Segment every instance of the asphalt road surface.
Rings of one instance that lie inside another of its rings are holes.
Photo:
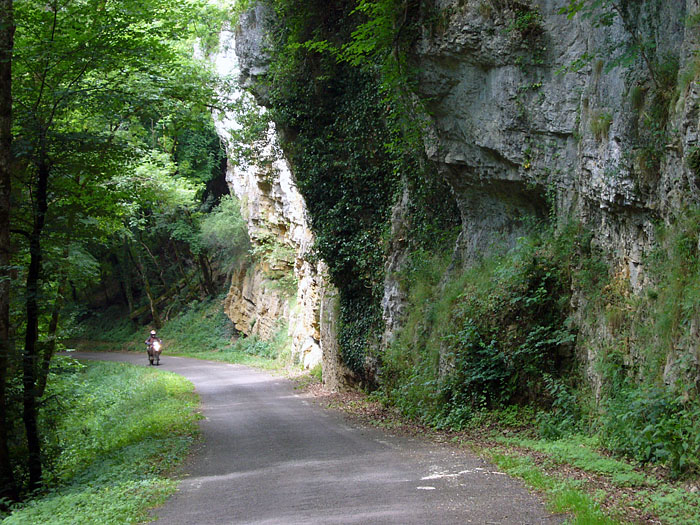
[[[342,414],[318,406],[311,400],[296,394],[291,382],[244,366],[174,357],[165,354],[159,368],[181,374],[193,382],[202,402],[202,444],[184,467],[184,476],[175,495],[153,513],[160,525],[250,524],[546,524],[563,522],[565,518],[547,513],[541,501],[527,491],[519,481],[509,478],[492,465],[461,450],[358,425],[345,420]],[[148,366],[146,355],[110,353],[90,354],[75,352],[74,357],[128,362]]]

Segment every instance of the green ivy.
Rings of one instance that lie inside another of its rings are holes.
[[[355,372],[362,373],[364,362],[381,319],[378,307],[381,296],[385,250],[383,240],[399,178],[384,145],[390,139],[376,79],[360,69],[304,49],[290,49],[277,63],[269,91],[271,96],[271,116],[292,140],[286,142],[285,147],[294,170],[298,187],[306,201],[312,228],[316,237],[315,249],[317,256],[328,264],[330,277],[341,293],[340,344],[345,361]]]
[[[380,304],[382,296],[391,211],[402,184],[408,184],[418,196],[412,210],[412,222],[421,233],[416,236],[430,242],[446,236],[439,228],[450,221],[433,220],[432,213],[423,211],[421,204],[436,200],[439,190],[446,190],[426,173],[420,162],[422,151],[421,124],[411,125],[406,108],[408,98],[400,86],[409,85],[404,53],[396,52],[398,44],[410,37],[411,14],[418,8],[395,0],[361,1],[353,8],[342,2],[301,2],[297,0],[278,0],[272,3],[281,22],[275,33],[274,62],[267,91],[270,95],[270,116],[285,132],[285,150],[292,164],[299,189],[305,199],[316,240],[315,255],[328,264],[330,277],[340,293],[339,343],[345,363],[365,380],[373,374],[366,369],[368,356],[374,355],[382,325]],[[437,205],[435,209],[452,211],[458,217],[454,208]],[[448,228],[450,236],[454,229],[451,222]]]

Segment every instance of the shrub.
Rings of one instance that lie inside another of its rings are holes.
[[[239,201],[232,195],[222,197],[219,204],[202,220],[200,228],[200,241],[215,261],[229,274],[239,267],[244,261],[250,250],[250,241],[248,235],[247,224],[241,214]]]
[[[628,385],[604,402],[604,412],[601,418],[601,431],[603,444],[612,451],[628,455],[644,463],[651,462],[667,464],[675,476],[690,470],[700,471],[700,437],[697,431],[700,425],[700,404],[696,399],[686,400],[675,395],[664,387],[642,387]]]
[[[461,427],[479,410],[515,404],[539,403],[549,405],[557,393],[552,386],[556,378],[562,378],[572,365],[572,351],[575,334],[567,319],[572,277],[571,263],[574,235],[566,229],[559,233],[533,234],[521,239],[516,247],[485,260],[442,281],[441,275],[446,266],[447,257],[429,259],[420,254],[409,270],[409,306],[405,325],[386,357],[384,383],[390,397],[404,412],[441,426]]]
[[[609,131],[613,118],[611,112],[603,112],[597,111],[593,113],[590,121],[591,131],[596,140],[601,141],[608,138]]]

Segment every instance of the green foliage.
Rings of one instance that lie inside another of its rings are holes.
[[[251,165],[258,165],[265,160],[260,157],[261,149],[265,144],[270,125],[268,113],[256,103],[252,95],[243,92],[232,104],[229,110],[235,115],[235,119],[239,126],[229,130],[231,137],[229,144],[229,162],[233,165],[244,169]]]
[[[700,519],[700,499],[697,494],[690,491],[684,486],[661,485],[644,491],[640,491],[639,495],[642,502],[641,506],[656,514],[663,523],[677,524],[688,524],[697,523]]]
[[[698,242],[700,235],[700,209],[691,209],[683,212],[672,222],[658,230],[659,243],[648,259],[651,274],[656,282],[648,298],[649,303],[641,306],[653,320],[651,333],[641,332],[648,337],[649,346],[641,345],[648,364],[645,376],[653,380],[657,380],[669,355],[677,349],[691,349],[697,347],[697,339],[691,328],[700,314],[700,256]],[[685,379],[694,378],[698,366],[691,361],[676,360],[682,379],[676,387],[696,397],[699,385],[684,383]]]
[[[201,0],[166,2],[158,0],[104,2],[96,0],[42,2],[31,0],[15,3],[17,27],[13,65],[13,183],[12,187],[13,265],[17,273],[12,282],[13,331],[17,341],[25,340],[26,362],[40,363],[43,351],[50,355],[69,302],[84,302],[99,306],[123,302],[136,311],[149,279],[160,282],[151,289],[157,296],[171,291],[186,275],[200,255],[196,237],[197,207],[222,157],[217,140],[213,140],[210,107],[216,104],[216,79],[206,61],[193,58],[194,38],[204,38],[218,9]],[[37,368],[34,379],[28,376],[27,393],[36,391],[29,384],[44,374]],[[173,265],[159,264],[159,256],[165,252]]]
[[[523,39],[533,38],[539,35],[542,31],[542,17],[539,11],[536,7],[520,5],[517,5],[514,18],[507,27],[509,32],[517,31]]]
[[[112,307],[99,312],[84,311],[84,309],[76,309],[72,312],[67,321],[67,337],[92,342],[109,343],[116,347],[127,342],[140,339],[141,332],[120,307]]]
[[[179,355],[224,362],[242,364],[270,370],[277,370],[290,365],[291,347],[291,342],[288,335],[286,325],[282,325],[278,330],[271,341],[264,341],[256,336],[246,337],[242,336],[216,348],[208,350],[203,350],[197,347],[178,348],[174,351]]]
[[[291,344],[286,323],[280,323],[272,339],[265,341],[256,336],[246,337],[240,335],[222,309],[222,298],[191,303],[186,310],[175,318],[169,321],[159,333],[164,342],[164,352],[209,359],[222,360],[228,362],[240,362],[269,368],[274,365],[270,360],[277,360],[279,364],[288,362],[290,357]]]
[[[235,332],[233,324],[223,311],[222,304],[222,297],[199,302],[195,301],[189,303],[182,313],[169,321],[159,332],[159,337],[163,338],[164,348],[164,354],[171,352],[205,352],[214,351],[230,345]]]
[[[240,16],[250,8],[253,0],[234,0],[231,4],[229,13],[228,14],[228,19],[232,27],[235,27],[238,23]]]
[[[391,400],[406,413],[440,426],[462,427],[482,409],[503,406],[514,403],[538,403],[549,405],[554,401],[563,406],[564,379],[570,370],[574,332],[567,319],[572,279],[584,281],[582,274],[585,264],[574,270],[575,253],[583,251],[576,246],[578,229],[571,227],[559,233],[532,234],[508,252],[502,252],[444,280],[443,273],[449,260],[446,256],[428,258],[425,253],[418,253],[404,280],[409,290],[409,306],[405,324],[385,360],[384,385]]]
[[[675,98],[678,94],[676,86],[678,81],[679,61],[677,56],[668,54],[654,61],[655,79],[654,88],[650,91],[642,108],[639,131],[640,146],[638,159],[644,175],[652,175],[658,178],[661,165],[669,138],[667,127],[670,112]]]
[[[355,371],[362,372],[365,356],[371,343],[369,337],[379,326],[379,305],[384,261],[383,231],[388,222],[391,203],[398,177],[384,145],[389,139],[380,98],[371,75],[345,65],[314,58],[318,62],[311,68],[285,66],[277,70],[270,90],[273,103],[272,115],[275,121],[294,135],[295,140],[286,147],[291,161],[294,166],[299,190],[305,198],[316,239],[315,249],[319,257],[328,264],[330,276],[341,293],[341,328],[340,339],[343,356]]]
[[[591,117],[590,125],[591,127],[591,131],[596,140],[601,141],[608,138],[608,134],[612,121],[612,114],[609,112],[596,112]]]
[[[338,340],[342,353],[343,360],[350,369],[363,375],[372,376],[372,371],[365,370],[366,358],[369,353],[369,347],[376,345],[376,339],[381,327],[381,313],[378,298],[369,296],[356,288],[347,291],[341,290],[341,296],[339,316],[339,331]]]
[[[577,14],[581,13],[584,18],[593,18],[593,23],[594,27],[607,26],[611,26],[616,16],[613,5],[614,0],[569,0],[568,5],[561,8],[560,11],[561,14],[566,14],[569,19],[573,18]]]
[[[278,236],[271,232],[264,232],[256,237],[256,246],[251,250],[252,255],[262,262],[269,269],[268,273],[273,277],[282,277],[274,271],[286,270],[294,264],[296,253],[293,247],[279,241]]]
[[[700,74],[700,53],[696,50],[693,54],[692,59],[688,61],[683,69],[679,71],[678,86],[678,93],[682,95],[686,93],[689,86]]]
[[[266,279],[263,286],[283,292],[289,298],[295,297],[298,287],[298,280],[294,272],[296,257],[296,252],[293,247],[279,240],[277,235],[271,232],[264,232],[256,237],[256,242],[250,253],[254,259],[260,266]]]
[[[547,392],[552,401],[550,409],[539,412],[537,419],[538,434],[545,439],[556,439],[573,434],[582,430],[585,425],[586,405],[580,398],[581,391],[585,389],[580,385],[568,385],[562,380],[545,373],[543,376]]]
[[[278,360],[283,363],[288,363],[291,356],[291,340],[289,333],[288,325],[285,321],[280,321],[273,337],[268,341],[263,341],[256,337],[240,338],[234,345],[234,351],[238,350],[248,354],[265,358],[270,359]]]
[[[171,129],[173,145],[175,150],[173,156],[176,163],[179,176],[201,184],[210,183],[212,179],[222,175],[221,165],[226,159],[226,153],[215,128],[210,114],[197,112],[182,123],[169,118],[167,121]],[[163,137],[162,141],[167,143],[167,137]]]
[[[309,372],[311,376],[315,378],[319,383],[323,380],[322,375],[322,365],[323,364],[319,363],[317,365],[312,368]]]
[[[248,235],[247,224],[241,214],[239,201],[233,196],[225,196],[215,208],[204,217],[200,225],[199,241],[216,262],[229,274],[242,265],[250,250],[250,241]]]
[[[381,325],[380,305],[391,208],[402,182],[410,188],[412,207],[409,213],[416,246],[434,244],[454,235],[454,226],[458,216],[452,204],[444,206],[446,190],[434,173],[429,173],[422,160],[425,109],[411,91],[414,79],[403,51],[416,36],[415,26],[420,6],[392,0],[361,1],[353,8],[341,3],[302,2],[295,0],[280,0],[274,3],[280,19],[284,21],[277,34],[275,57],[269,89],[272,106],[270,116],[285,132],[288,142],[285,149],[295,169],[298,186],[308,205],[312,228],[316,236],[316,254],[328,264],[330,276],[340,293],[339,341],[344,361],[361,377],[367,377],[365,368],[376,344]]]
[[[644,463],[651,462],[665,464],[670,467],[674,476],[686,472],[700,470],[700,439],[696,430],[700,424],[700,403],[696,400],[685,400],[670,392],[666,388],[626,386],[606,400],[601,421],[601,433],[604,445],[612,451],[628,455]]]
[[[688,166],[691,170],[695,177],[700,179],[700,147],[694,146],[686,155],[686,161]]]
[[[644,103],[645,91],[642,87],[637,85],[632,88],[629,96],[632,106],[635,110],[640,111],[643,107]]]
[[[48,492],[29,501],[16,509],[2,523],[7,525],[23,523],[134,523],[147,518],[147,510],[162,501],[175,490],[175,483],[165,476],[184,458],[196,432],[196,401],[192,385],[180,376],[117,363],[91,363],[83,366],[68,358],[55,358],[47,399],[42,409],[41,423],[45,430]]]
[[[596,300],[603,304],[590,310],[590,320],[603,309],[607,312],[606,321],[613,337],[604,344],[594,338],[586,342],[598,355],[597,369],[603,380],[601,396],[601,413],[596,418],[602,441],[611,450],[634,457],[640,461],[666,464],[674,475],[700,471],[700,445],[696,431],[700,414],[700,401],[698,397],[698,366],[693,354],[698,342],[692,328],[698,317],[700,265],[697,240],[700,235],[700,215],[697,210],[688,210],[657,232],[658,245],[646,258],[648,274],[655,282],[644,295],[632,296],[620,278],[611,281]]]

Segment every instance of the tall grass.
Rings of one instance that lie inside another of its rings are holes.
[[[528,457],[510,453],[500,448],[496,447],[484,452],[491,460],[508,474],[521,478],[530,487],[548,494],[548,507],[550,511],[558,513],[565,513],[573,515],[565,523],[581,525],[616,525],[620,522],[607,516],[593,497],[586,493],[576,482],[559,479],[545,473]]]
[[[233,338],[236,332],[233,324],[224,313],[221,298],[210,300],[190,303],[180,314],[168,321],[158,334],[163,340],[167,352],[184,353],[182,352],[197,353],[219,351],[231,346]]]
[[[674,474],[700,473],[700,437],[697,430],[700,423],[700,366],[698,358],[700,313],[700,209],[685,211],[657,230],[658,244],[645,260],[648,276],[652,282],[642,294],[634,294],[609,285],[606,303],[614,308],[616,314],[607,318],[608,328],[612,336],[606,340],[591,340],[590,344],[598,356],[596,367],[602,379],[601,413],[598,427],[606,447],[613,451],[633,457],[642,462],[660,463],[669,466]]]
[[[175,483],[170,477],[174,468],[185,456],[197,432],[195,410],[198,404],[191,383],[175,374],[119,363],[91,363],[84,365],[69,358],[56,357],[46,402],[42,412],[42,427],[46,442],[46,484],[49,489],[16,509],[2,521],[2,525],[35,523],[50,524],[116,524],[137,523],[147,518],[147,510],[160,503],[175,490]]]
[[[500,445],[482,451],[509,473],[522,478],[533,488],[545,491],[554,511],[571,513],[575,515],[566,523],[618,523],[607,516],[625,516],[631,509],[636,509],[636,515],[650,519],[655,515],[658,523],[673,524],[700,523],[700,493],[689,491],[686,483],[668,481],[650,471],[642,471],[637,464],[611,457],[608,453],[602,453],[598,436],[569,436],[560,440],[535,439],[519,436],[506,437],[501,435],[494,438]],[[592,483],[599,490],[593,491],[579,480],[563,479],[557,475],[556,465],[567,465],[564,472],[573,469],[600,483]],[[519,455],[526,451],[532,451],[537,461]],[[520,454],[514,454],[506,449],[516,447]],[[605,514],[601,510],[602,503],[606,503]],[[629,523],[624,519],[619,520],[623,523]],[[611,499],[616,500],[611,506]]]

